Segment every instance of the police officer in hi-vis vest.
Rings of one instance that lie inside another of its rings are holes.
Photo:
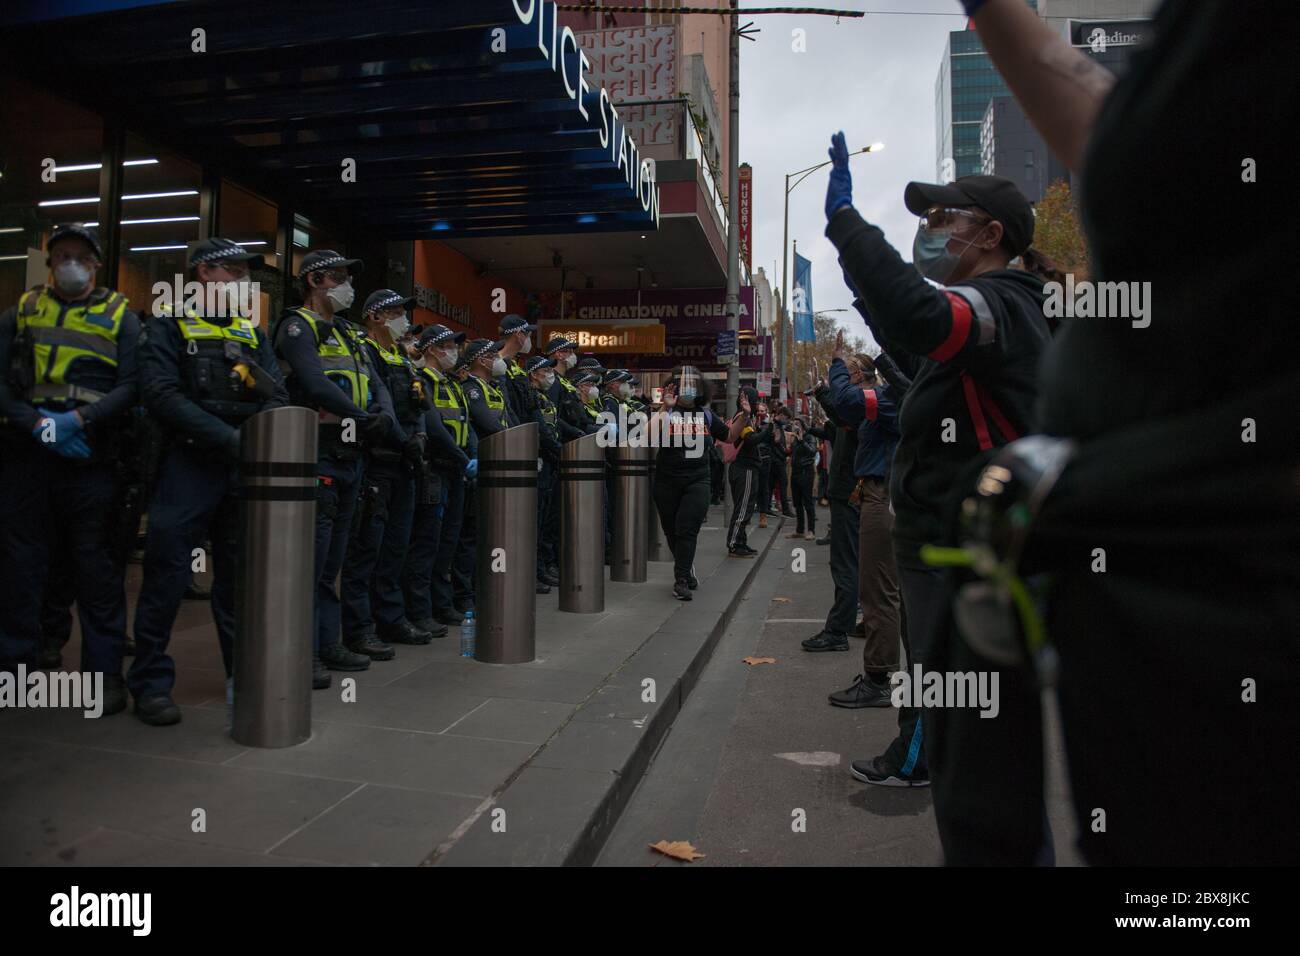
[[[520,424],[536,420],[537,403],[534,390],[523,367],[524,360],[533,352],[533,335],[538,326],[529,323],[519,315],[509,314],[504,316],[499,326],[501,338],[495,345],[505,365],[504,373],[494,373],[497,379],[495,383],[503,392],[515,422]]]
[[[6,422],[0,437],[0,596],[0,671],[36,665],[40,644],[42,595],[48,579],[73,577],[82,635],[82,669],[104,675],[103,715],[124,711],[128,700],[121,670],[126,628],[124,565],[113,558],[108,530],[113,514],[118,431],[137,398],[136,344],[141,324],[123,295],[94,283],[103,255],[95,232],[75,223],[55,228],[46,246],[52,282],[28,291],[0,316],[0,417]],[[51,538],[66,541],[66,550],[51,558]]]
[[[349,651],[341,642],[341,604],[334,585],[343,564],[362,477],[362,440],[381,441],[396,425],[381,401],[387,393],[371,365],[369,355],[353,327],[337,314],[351,306],[355,296],[350,277],[351,270],[363,268],[360,259],[349,259],[332,250],[315,250],[305,255],[295,285],[304,305],[285,311],[272,335],[292,403],[318,410],[320,422],[318,449],[318,490],[315,547],[316,594],[314,620],[313,686],[320,690],[331,685],[327,669],[355,671],[369,668],[370,657]]]
[[[366,466],[354,524],[341,576],[343,635],[348,649],[382,662],[396,656],[391,643],[419,645],[446,634],[445,624],[431,631],[414,626],[407,618],[401,581],[416,509],[417,477],[424,473],[427,442],[425,411],[431,400],[426,384],[398,341],[410,326],[406,308],[413,300],[389,289],[378,289],[367,298],[361,311],[365,324],[362,340],[390,396],[397,425],[387,436],[366,445]]]
[[[151,725],[176,724],[182,716],[171,695],[175,680],[175,664],[167,652],[171,632],[191,576],[193,550],[211,540],[214,579],[210,600],[229,686],[232,677],[236,577],[239,566],[239,490],[240,426],[256,412],[288,404],[288,395],[268,337],[259,327],[255,300],[248,282],[250,269],[262,266],[263,258],[224,238],[201,241],[189,255],[189,279],[204,284],[203,308],[176,313],[177,304],[164,303],[147,322],[138,346],[142,396],[147,410],[164,431],[164,452],[150,504],[142,584],[133,621],[137,652],[127,678],[138,718]]]
[[[477,436],[470,422],[467,402],[459,382],[449,374],[459,358],[458,346],[466,335],[436,323],[422,332],[414,345],[419,356],[415,361],[430,388],[434,407],[425,414],[430,438],[429,461],[441,479],[443,498],[441,519],[435,531],[416,525],[404,580],[408,618],[418,626],[432,631],[434,624],[448,625],[460,623],[461,617],[453,608],[452,566],[461,532],[467,482],[477,474]]]
[[[547,538],[548,516],[558,511],[558,504],[554,498],[562,441],[581,436],[581,432],[561,420],[557,406],[548,398],[547,391],[555,381],[554,362],[540,355],[528,357],[524,364],[524,369],[536,393],[538,433],[538,453],[543,465],[538,473],[537,514],[537,593],[549,593],[551,587],[559,585],[558,564],[558,535],[553,541]],[[558,533],[558,521],[552,523]]]

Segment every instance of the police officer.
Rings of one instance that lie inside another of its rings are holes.
[[[143,399],[148,412],[163,427],[165,451],[150,504],[142,584],[133,621],[137,651],[127,678],[138,718],[157,726],[179,723],[182,714],[170,696],[175,682],[175,663],[167,653],[171,632],[190,580],[193,551],[211,538],[214,579],[211,604],[226,673],[229,700],[232,675],[236,577],[239,566],[239,483],[240,427],[252,414],[288,404],[288,395],[269,340],[258,328],[254,294],[247,282],[251,269],[263,266],[263,258],[222,237],[201,241],[189,254],[189,279],[204,284],[204,310],[180,309],[181,303],[162,303],[140,336],[139,353]]]
[[[468,420],[468,410],[458,383],[448,377],[446,372],[458,359],[457,343],[466,337],[441,325],[433,325],[424,330],[416,341],[414,362],[432,401],[424,413],[429,443],[426,453],[427,469],[437,481],[439,500],[436,507],[418,507],[403,577],[407,617],[419,629],[434,633],[459,620],[453,611],[449,572],[461,526],[466,476],[476,473],[476,440]],[[425,498],[430,497],[426,475]]]
[[[379,289],[368,296],[361,310],[365,325],[364,333],[357,332],[390,396],[397,425],[387,436],[367,444],[364,476],[341,578],[343,636],[349,650],[383,662],[396,656],[391,643],[420,645],[447,634],[446,625],[436,624],[433,630],[418,629],[407,618],[401,582],[416,506],[416,476],[423,472],[427,438],[424,412],[431,403],[425,383],[398,342],[409,326],[406,308],[413,300],[389,289]]]
[[[536,421],[537,404],[535,391],[522,365],[523,359],[533,352],[532,334],[537,328],[518,315],[510,314],[504,317],[499,327],[501,337],[496,346],[505,365],[505,372],[498,376],[497,384],[505,393],[516,423]]]
[[[558,510],[553,494],[555,487],[562,442],[581,436],[585,433],[563,421],[556,406],[546,393],[555,383],[554,362],[540,355],[527,358],[524,368],[535,390],[539,416],[538,447],[542,467],[538,474],[537,593],[549,593],[551,587],[559,585],[558,564],[558,520],[548,521],[548,517]],[[557,534],[551,539],[547,533],[552,527]]]
[[[315,546],[316,595],[314,631],[313,686],[320,690],[331,684],[326,669],[357,671],[370,667],[370,657],[349,651],[341,642],[340,602],[335,586],[345,555],[362,476],[362,437],[378,442],[395,427],[395,421],[384,409],[379,398],[387,392],[377,377],[366,350],[352,327],[338,314],[354,302],[351,273],[364,267],[360,260],[346,258],[333,250],[314,250],[304,257],[296,283],[304,305],[285,311],[272,336],[293,403],[318,410],[320,421],[318,452],[318,499]]]
[[[561,420],[584,435],[593,430],[589,415],[581,408],[582,401],[577,389],[566,373],[577,365],[577,357],[574,351],[576,344],[566,338],[558,336],[550,339],[543,350],[543,354],[555,363],[554,374],[546,395],[557,408]],[[567,440],[562,429],[562,439]]]
[[[113,465],[118,427],[137,400],[136,346],[140,322],[122,294],[94,284],[103,255],[95,232],[79,224],[56,227],[46,245],[52,283],[32,288],[0,316],[0,417],[6,421],[0,452],[0,581],[0,670],[35,665],[40,647],[42,593],[50,576],[73,577],[82,632],[82,669],[104,675],[103,715],[124,711],[128,700],[121,671],[126,619],[124,564],[113,559],[108,532],[116,492]],[[51,567],[50,538],[66,540],[69,566]]]
[[[487,339],[476,339],[469,343],[461,360],[469,371],[464,390],[470,413],[471,423],[479,439],[516,425],[520,422],[509,404],[502,383],[508,376],[507,365],[499,353],[499,344]]]

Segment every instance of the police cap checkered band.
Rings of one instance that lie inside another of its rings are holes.
[[[326,249],[309,252],[304,258],[298,274],[299,278],[313,272],[338,267],[350,268],[356,266],[355,271],[361,271],[362,263],[361,259],[349,259],[335,251]]]
[[[528,358],[524,365],[524,371],[531,373],[541,368],[551,368],[556,364],[552,360],[540,355],[536,355]]]
[[[480,358],[485,354],[498,352],[496,343],[492,340],[486,339],[477,339],[469,343],[464,354],[464,359],[467,364]]]
[[[259,254],[250,252],[238,244],[230,240],[218,237],[214,237],[197,243],[190,253],[189,264],[191,268],[199,264],[226,261],[236,261],[247,262],[250,267],[261,267],[264,263],[264,258]]]
[[[548,341],[543,349],[543,354],[550,355],[560,350],[567,349],[573,349],[577,347],[575,343],[562,336],[555,336]]]
[[[362,312],[367,315],[373,312],[399,305],[404,307],[415,300],[410,297],[405,297],[391,289],[380,289],[370,294],[365,301]]]

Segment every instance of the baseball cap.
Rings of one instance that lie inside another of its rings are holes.
[[[949,184],[937,184],[910,182],[905,188],[904,201],[908,210],[919,216],[932,206],[977,206],[1003,225],[1004,234],[1003,243],[1014,257],[1021,254],[1031,245],[1034,233],[1035,219],[1030,202],[1012,181],[1003,177],[984,175],[972,175],[959,178]]]
[[[214,237],[198,242],[191,251],[188,262],[190,268],[203,263],[234,262],[246,262],[250,268],[261,268],[265,262],[263,255],[250,252],[238,244],[230,240],[218,237]]]
[[[499,331],[504,335],[508,335],[521,331],[535,331],[537,326],[529,323],[521,316],[514,314],[508,314],[503,318],[499,327]]]
[[[420,335],[416,344],[418,349],[422,351],[432,346],[449,341],[453,341],[458,344],[464,341],[467,333],[461,332],[455,332],[442,324],[433,324],[426,328]]]
[[[312,272],[339,267],[346,267],[350,272],[357,273],[363,271],[364,267],[362,260],[353,258],[346,258],[336,251],[328,249],[310,251],[305,255],[297,276],[302,277]]]
[[[91,245],[97,258],[102,261],[103,257],[102,248],[95,230],[80,223],[71,223],[57,226],[52,233],[47,243],[47,254],[59,240],[70,237],[76,237],[82,239]]]
[[[364,302],[361,313],[366,316],[372,312],[400,305],[405,308],[414,301],[414,297],[405,297],[391,289],[379,289],[369,295]]]

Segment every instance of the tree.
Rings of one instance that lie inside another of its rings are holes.
[[[1077,281],[1087,278],[1089,268],[1087,247],[1080,224],[1077,207],[1068,183],[1061,179],[1049,185],[1043,198],[1035,208],[1036,219],[1033,247],[1050,257],[1062,272],[1074,273]]]
[[[818,376],[824,377],[829,367],[840,326],[832,315],[817,312],[813,317],[815,342],[796,342],[792,375],[796,392],[809,388],[814,384],[812,369],[815,361]],[[879,353],[879,349],[859,336],[846,336],[845,351],[868,354],[873,357]]]

